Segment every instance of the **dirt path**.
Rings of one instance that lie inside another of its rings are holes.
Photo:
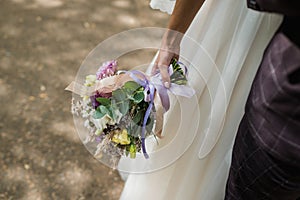
[[[111,200],[118,199],[123,187],[123,182],[117,173],[104,166],[93,158],[84,147],[78,137],[74,128],[72,116],[70,112],[70,103],[71,95],[63,90],[68,83],[73,80],[81,63],[88,53],[100,42],[113,34],[136,27],[155,26],[162,27],[166,25],[167,15],[160,12],[151,10],[148,6],[148,1],[136,0],[20,0],[1,0],[0,5],[0,134],[0,199],[81,199],[90,199]]]

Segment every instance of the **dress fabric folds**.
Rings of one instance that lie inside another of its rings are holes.
[[[175,132],[180,135],[196,134],[191,143],[175,161],[159,169],[139,174],[131,173],[128,177],[120,200],[153,200],[215,200],[224,199],[226,181],[228,176],[233,143],[239,124],[244,112],[245,103],[254,77],[263,55],[264,50],[283,19],[279,15],[260,13],[247,8],[246,1],[226,0],[206,0],[202,7],[197,14],[182,41],[180,49],[180,59],[186,64],[189,71],[189,83],[196,91],[197,102],[190,103],[189,100],[171,100],[171,107],[166,116],[163,132],[164,138],[160,141],[160,145],[168,144],[174,147],[173,152],[180,148],[184,137],[173,138]],[[170,0],[153,0],[150,5],[156,9],[171,13],[175,2]],[[152,162],[156,162],[156,156],[151,157]],[[168,155],[172,158],[172,150]],[[157,162],[162,162],[158,158]]]

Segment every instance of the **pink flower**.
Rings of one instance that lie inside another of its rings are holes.
[[[96,73],[96,76],[97,80],[100,80],[107,77],[115,75],[115,74],[117,70],[117,61],[113,60],[111,61],[110,61],[103,63],[101,67],[100,67]]]

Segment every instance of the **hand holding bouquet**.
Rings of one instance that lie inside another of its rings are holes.
[[[85,126],[88,130],[89,136],[85,142],[97,141],[97,147],[96,154],[106,153],[116,157],[125,156],[130,156],[130,158],[135,158],[137,153],[143,153],[145,158],[149,157],[145,144],[145,140],[148,136],[161,137],[162,126],[163,122],[163,115],[169,108],[169,101],[168,90],[172,93],[179,96],[192,97],[196,91],[187,86],[187,78],[186,74],[187,70],[184,66],[173,59],[168,69],[170,75],[171,85],[168,89],[163,86],[161,79],[161,75],[158,73],[150,77],[139,71],[128,71],[118,70],[117,61],[111,61],[104,63],[95,74],[87,75],[84,86],[72,82],[67,89],[77,94],[81,95],[81,99],[72,103],[72,113],[78,115],[85,119]]]

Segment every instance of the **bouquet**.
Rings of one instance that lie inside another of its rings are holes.
[[[84,86],[73,82],[67,89],[82,96],[78,101],[72,100],[72,113],[81,117],[85,120],[84,125],[87,129],[89,134],[85,142],[97,142],[96,155],[104,153],[117,158],[124,156],[128,156],[135,159],[137,153],[143,153],[145,158],[149,158],[146,148],[145,139],[150,136],[161,137],[161,133],[163,121],[163,115],[169,108],[169,101],[168,90],[173,94],[188,97],[194,96],[195,91],[191,88],[187,86],[187,70],[185,66],[173,59],[169,67],[169,72],[172,86],[168,89],[162,85],[161,78],[159,73],[151,77],[145,75],[143,72],[135,70],[130,71],[118,70],[118,65],[116,60],[106,62],[101,65],[96,73],[86,76]]]

